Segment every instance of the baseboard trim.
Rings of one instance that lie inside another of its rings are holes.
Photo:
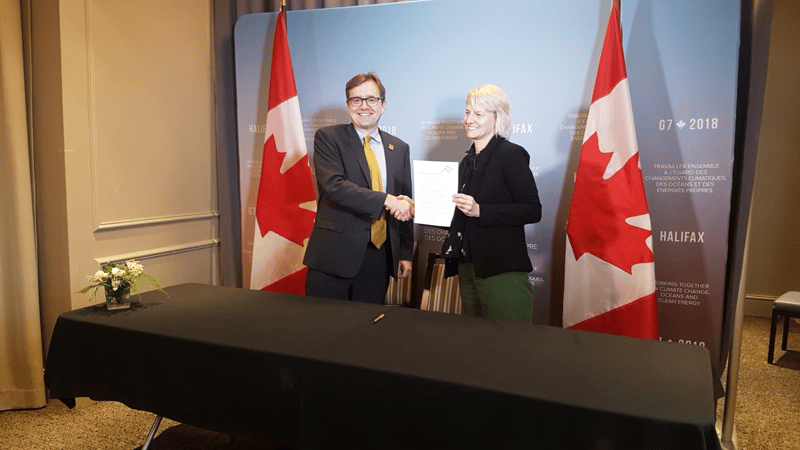
[[[773,300],[774,301],[778,296],[758,295],[748,295],[745,297],[744,310],[744,315],[758,317],[771,317]]]

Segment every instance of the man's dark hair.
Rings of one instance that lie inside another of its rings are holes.
[[[346,99],[349,99],[350,94],[349,94],[352,89],[364,83],[369,81],[373,81],[377,86],[379,90],[381,98],[385,98],[385,89],[379,78],[375,72],[370,72],[366,74],[360,74],[355,76],[347,82],[346,87]]]

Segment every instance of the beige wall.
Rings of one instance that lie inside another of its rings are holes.
[[[800,28],[796,25],[800,16],[800,2],[793,0],[776,0],[771,27],[770,53],[759,145],[758,164],[753,200],[746,291],[748,298],[746,313],[757,315],[770,314],[771,300],[787,291],[800,289],[800,187],[796,180],[800,172],[800,89],[797,84],[800,79]]]
[[[216,180],[210,0],[164,0],[159,2],[122,0],[32,0],[31,20],[34,147],[43,321],[46,347],[57,315],[65,311],[93,304],[87,295],[74,293],[86,285],[86,276],[95,272],[104,261],[136,258],[163,286],[187,282],[218,284],[218,215]]]

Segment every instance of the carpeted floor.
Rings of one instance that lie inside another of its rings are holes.
[[[743,330],[742,351],[735,419],[737,449],[742,450],[800,450],[800,352],[790,349],[800,349],[800,326],[793,322],[790,331],[789,351],[781,352],[779,333],[774,366],[766,363],[769,331],[769,318],[746,317]],[[44,409],[0,412],[0,449],[7,450],[106,450],[135,449],[142,445],[155,417],[150,413],[132,410],[117,402],[99,402],[69,410],[60,401],[52,401]],[[266,437],[258,439],[237,439],[234,443],[229,436],[188,426],[165,419],[159,429],[159,433],[150,446],[151,450],[276,450],[284,448],[285,443],[274,441]],[[720,400],[717,411],[718,422],[722,419],[724,401]]]
[[[767,364],[769,338],[770,318],[745,317],[742,338],[742,353],[740,362],[739,379],[734,422],[739,450],[800,450],[800,368],[800,325],[790,320],[788,352],[780,349],[782,321],[779,325],[775,343],[774,365]],[[725,399],[721,399],[717,409],[717,420],[722,420]]]
[[[0,412],[0,450],[106,450],[137,449],[143,444],[155,417],[152,413],[130,409],[119,402],[97,402],[70,410],[59,401],[51,401],[44,409]],[[148,450],[275,450],[283,448],[283,443],[271,441],[267,438],[259,439],[236,438],[234,443],[230,436],[178,423],[165,418],[161,423],[156,436]]]

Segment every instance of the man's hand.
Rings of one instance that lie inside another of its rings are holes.
[[[404,195],[401,195],[396,198],[399,200],[404,200],[410,203],[411,207],[411,217],[412,219],[415,215],[415,203],[413,199]]]
[[[402,200],[388,193],[384,204],[387,211],[389,211],[397,220],[404,221],[410,220],[413,216],[412,211],[412,204],[406,200]]]
[[[405,260],[399,260],[398,274],[398,278],[405,278],[409,276],[411,272],[412,266],[411,261]]]

